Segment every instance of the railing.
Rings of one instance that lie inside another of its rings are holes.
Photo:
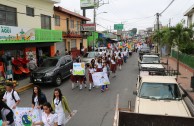
[[[180,61],[185,64],[192,68],[194,68],[194,56],[182,53],[179,53],[179,61]],[[172,50],[171,52],[171,56],[175,58],[177,58],[177,51]]]

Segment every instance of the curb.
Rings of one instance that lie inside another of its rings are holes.
[[[23,92],[33,87],[33,83],[30,83],[26,85],[15,90],[19,93]]]

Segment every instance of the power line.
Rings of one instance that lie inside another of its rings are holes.
[[[160,13],[161,16],[163,12],[164,13],[172,4],[175,0],[172,0],[168,6]]]

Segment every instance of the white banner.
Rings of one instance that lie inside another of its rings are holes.
[[[33,122],[40,122],[41,117],[39,115],[39,111],[37,109],[33,109],[28,107],[17,107],[15,111],[15,126],[31,126]]]
[[[101,72],[96,72],[92,74],[92,76],[93,82],[95,86],[100,86],[110,84],[110,83],[107,73]]]

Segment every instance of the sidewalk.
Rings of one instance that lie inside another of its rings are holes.
[[[194,104],[194,92],[190,86],[191,84],[191,76],[193,76],[193,74],[194,70],[186,65],[180,62],[179,63],[179,71],[181,75],[178,76],[178,84],[179,82],[181,86],[186,92],[189,96],[189,97],[193,104]],[[177,68],[177,60],[175,58],[171,57],[169,57],[168,60],[168,67],[171,69],[176,70]],[[166,57],[162,57],[161,62],[161,63],[164,62],[162,63],[167,63],[167,59]],[[164,66],[167,67],[167,65]]]
[[[19,85],[17,86],[16,86],[15,90],[19,93],[23,92],[24,91],[33,87],[33,85],[34,84],[30,83],[30,79],[28,76],[27,78],[20,80],[18,80]]]

